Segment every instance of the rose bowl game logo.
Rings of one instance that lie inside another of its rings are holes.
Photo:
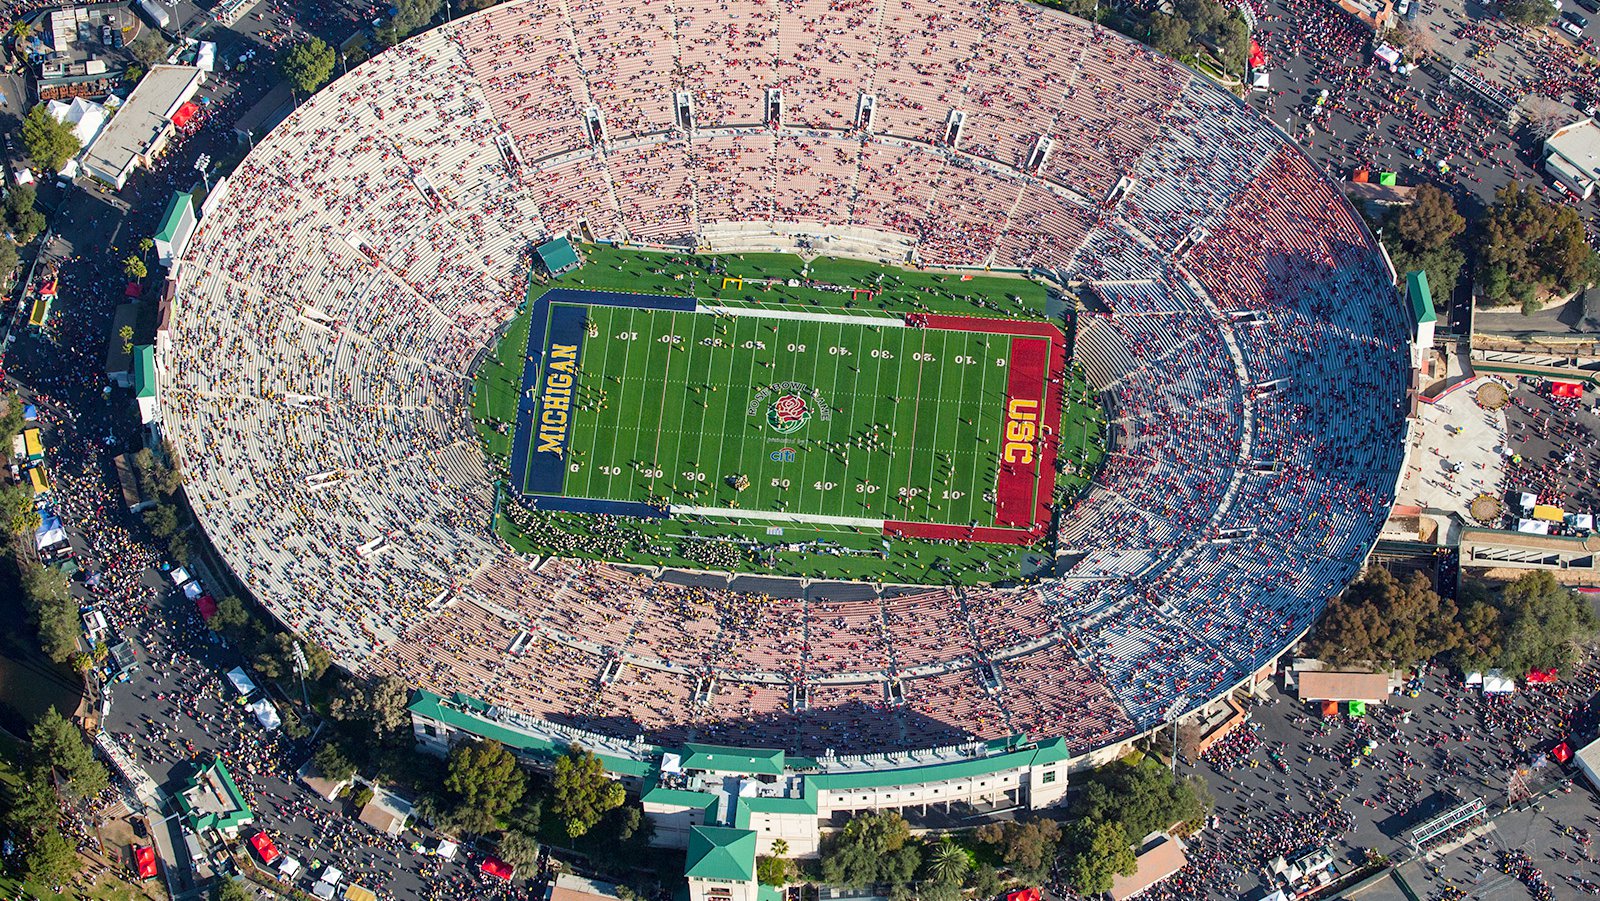
[[[781,434],[793,433],[803,427],[812,416],[811,408],[803,396],[793,393],[788,393],[776,398],[769,407],[767,413],[768,424],[776,431]]]

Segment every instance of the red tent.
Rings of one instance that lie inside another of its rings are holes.
[[[1582,398],[1583,388],[1580,383],[1556,381],[1552,381],[1550,384],[1552,396],[1567,398]]]
[[[264,832],[257,832],[247,840],[265,865],[270,865],[280,856],[280,852],[268,835]]]
[[[142,295],[142,285],[137,281],[128,281],[125,287],[125,297],[136,298]]]
[[[503,880],[510,881],[514,872],[514,867],[499,858],[492,856],[487,856],[480,867],[482,872]]]
[[[218,607],[216,601],[209,595],[202,595],[196,599],[196,604],[204,620],[208,620],[216,614]]]
[[[1529,672],[1526,677],[1526,681],[1531,684],[1548,684],[1558,681],[1559,674],[1556,669],[1550,669],[1546,670],[1534,670]]]
[[[1040,901],[1040,891],[1036,888],[1031,887],[1007,893],[1006,901]]]
[[[1573,755],[1569,744],[1564,741],[1553,748],[1551,754],[1559,763],[1565,763],[1569,761]]]
[[[138,876],[142,879],[154,878],[157,874],[156,854],[151,846],[135,846],[134,851],[134,857]]]
[[[1322,702],[1321,709],[1322,716],[1325,718],[1333,718],[1338,716],[1338,701],[1327,700]]]
[[[175,112],[171,118],[174,125],[180,128],[187,124],[199,110],[199,105],[191,101],[185,103]]]
[[[1264,52],[1256,40],[1251,39],[1249,49],[1249,55],[1248,59],[1249,65],[1253,68],[1260,68],[1265,64],[1266,60]]]

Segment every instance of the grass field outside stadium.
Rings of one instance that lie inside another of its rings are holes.
[[[1046,566],[1053,486],[1076,494],[1099,462],[1106,424],[1080,372],[1062,368],[1060,333],[1044,323],[1046,291],[1027,279],[909,271],[852,260],[812,259],[780,254],[675,255],[598,246],[585,248],[586,266],[537,286],[475,381],[474,416],[490,455],[506,474],[495,528],[517,550],[699,569],[893,582],[984,583],[1014,580]],[[1047,432],[1063,459],[1033,459],[1017,439]],[[526,386],[534,389],[523,405],[522,441],[518,442],[518,402]],[[534,421],[532,399],[559,410]],[[1047,380],[1047,360],[1061,375]]]

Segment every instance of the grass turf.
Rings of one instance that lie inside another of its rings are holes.
[[[884,538],[880,530],[843,524],[734,522],[723,518],[682,515],[666,520],[607,520],[580,514],[530,512],[512,502],[508,488],[497,507],[495,527],[520,552],[562,554],[649,564],[795,576],[925,583],[983,584],[1016,580],[1048,564],[1048,552],[1015,546]],[[679,447],[666,457],[695,461],[696,467],[669,467],[605,437],[615,433],[580,416],[572,441],[585,477],[564,490],[570,495],[638,499],[638,493],[706,506],[753,505],[796,511],[803,504],[821,513],[964,524],[994,516],[983,490],[960,487],[994,478],[957,457],[997,431],[1003,408],[998,401],[968,416],[945,417],[926,447],[939,443],[951,457],[942,467],[934,457],[917,484],[877,474],[870,452],[832,463],[844,471],[837,477],[798,459],[784,468],[801,470],[800,478],[767,471],[778,464],[766,457],[736,464],[704,453],[700,441],[690,457]],[[779,254],[683,255],[587,246],[585,267],[529,289],[529,303],[551,287],[694,296],[723,306],[900,317],[907,311],[1044,319],[1047,299],[1043,286],[1021,278],[910,271],[855,260],[815,259],[808,266],[797,256]],[[528,325],[526,306],[475,377],[473,417],[491,459],[502,474],[510,447]],[[666,403],[657,380],[656,414],[639,414],[641,396],[622,397],[617,382],[608,383],[604,402],[618,425],[644,435],[650,415],[674,418],[677,445],[696,435],[695,422],[744,423],[746,411],[729,393],[702,394],[706,406],[694,410],[692,392],[681,403]],[[1103,416],[1076,370],[1062,419],[1063,456],[1057,491],[1079,492],[1097,464],[1105,428]],[[718,337],[705,329],[718,323],[757,330],[775,324],[787,363],[770,362],[799,370],[808,356],[789,355],[790,329],[813,363],[823,357],[816,348],[850,347],[845,333],[856,330],[857,348],[873,359],[863,334],[916,333],[906,329],[866,329],[862,326],[679,314],[700,320],[686,341]],[[861,423],[881,422],[913,441],[918,427],[896,427],[917,405],[891,402],[881,386],[890,361],[878,359],[878,385],[867,389],[865,366],[846,385],[812,383],[827,396],[871,401],[832,441],[859,437]],[[982,358],[973,349],[1009,339],[978,334],[934,331],[945,342],[934,354],[935,373],[905,365],[903,344],[895,347],[893,377],[899,396],[932,387],[927,382],[950,357]],[[975,364],[961,379],[962,398],[1004,391],[1004,383]],[[618,317],[639,317],[643,311],[607,307],[597,332],[610,337],[624,331]],[[878,485],[876,510],[851,511],[856,485]],[[753,484],[737,493],[724,479],[742,472]],[[660,470],[662,484],[637,479],[639,469]],[[668,344],[651,344],[665,360],[689,355],[671,353]],[[672,334],[653,327],[626,331],[653,335]],[[903,502],[898,488],[923,488]]]

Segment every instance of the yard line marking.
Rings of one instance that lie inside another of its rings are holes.
[[[834,516],[739,508],[726,508],[680,505],[669,505],[669,512],[675,515],[682,514],[768,521],[793,522],[866,527],[881,529],[886,521],[880,518]]]
[[[667,365],[662,367],[662,390],[661,401],[658,407],[656,438],[652,451],[654,458],[648,465],[655,471],[660,471],[664,480],[670,477],[660,462],[660,442],[663,429],[659,428],[665,414],[667,388],[671,380],[667,376],[670,369],[671,355],[675,346],[669,342],[663,342],[667,355]],[[666,335],[672,335],[675,330],[676,312],[672,312]],[[649,490],[653,491],[653,479]],[[648,353],[645,362],[650,362]]]
[[[921,368],[923,364],[918,362],[916,376],[916,396],[912,409],[912,423],[910,431],[910,443],[907,450],[908,465],[906,485],[909,489],[916,453],[917,424],[920,417],[921,397],[922,386],[923,382]],[[921,329],[921,348],[920,353],[926,355],[927,337],[928,329]],[[914,504],[910,509],[914,510]]]

